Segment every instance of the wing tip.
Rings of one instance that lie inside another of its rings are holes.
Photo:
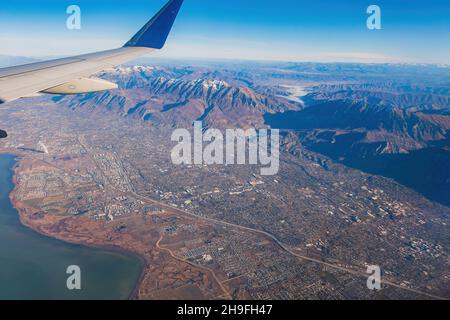
[[[170,0],[152,19],[145,24],[136,35],[125,44],[124,47],[144,47],[156,49],[161,49],[163,48],[184,0]]]

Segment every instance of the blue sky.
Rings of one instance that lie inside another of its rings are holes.
[[[186,0],[184,5],[165,49],[156,55],[162,57],[191,58],[221,58],[267,60],[313,61],[400,62],[450,63],[450,0],[308,0]],[[132,0],[122,1],[100,0],[24,0],[20,1],[2,1],[0,12],[0,54],[30,56],[56,56],[77,54],[113,48],[123,45],[166,1],[162,0]],[[382,12],[382,30],[368,30],[366,26],[366,8],[372,4],[380,5]],[[82,14],[82,29],[73,31],[66,29],[66,8],[73,4],[80,6]]]

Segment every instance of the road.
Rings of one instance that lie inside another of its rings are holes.
[[[230,227],[259,234],[269,238],[273,241],[286,252],[298,258],[308,261],[316,263],[338,270],[352,274],[359,277],[368,278],[368,274],[364,271],[359,271],[347,268],[320,260],[302,255],[295,252],[290,249],[280,241],[273,235],[264,231],[251,228],[211,218],[199,216],[195,214],[185,211],[164,203],[145,197],[133,192],[129,194],[148,204],[152,204],[181,215],[188,216],[196,219],[200,219],[215,224]],[[417,294],[427,296],[433,299],[446,300],[446,298],[427,293],[422,291],[400,285],[387,280],[381,280],[381,283],[387,285],[391,286]]]
[[[188,264],[196,268],[202,269],[206,271],[212,275],[215,280],[221,288],[225,295],[228,299],[232,300],[232,297],[229,291],[224,287],[222,282],[218,279],[214,271],[206,267],[190,262],[189,260],[183,259],[175,255],[170,249],[162,247],[161,246],[160,244],[163,238],[162,234],[156,244],[156,247],[160,250],[164,251],[170,254],[172,258],[176,259],[177,260]],[[219,297],[220,298],[223,296]]]

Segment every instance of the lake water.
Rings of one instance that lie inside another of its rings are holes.
[[[12,169],[15,163],[15,157],[10,155],[0,155],[0,299],[127,299],[133,291],[140,276],[143,266],[142,261],[136,256],[108,250],[90,248],[83,246],[70,244],[44,236],[22,225],[19,220],[17,211],[10,202],[9,195],[13,189],[12,176]],[[66,274],[67,266],[76,265],[81,268],[81,290],[72,291],[67,289],[66,282],[70,275]]]

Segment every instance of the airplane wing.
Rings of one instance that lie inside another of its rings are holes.
[[[6,102],[21,98],[29,97],[40,93],[59,94],[75,94],[102,91],[117,88],[116,84],[99,79],[89,78],[93,74],[106,70],[138,57],[163,48],[174,22],[184,0],[170,0],[136,35],[121,48],[66,58],[0,69],[0,103]],[[4,135],[1,131],[0,138]]]

